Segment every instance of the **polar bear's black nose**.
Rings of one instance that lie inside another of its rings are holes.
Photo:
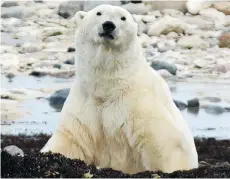
[[[105,32],[112,32],[116,27],[114,23],[110,21],[107,21],[103,23],[102,26]]]

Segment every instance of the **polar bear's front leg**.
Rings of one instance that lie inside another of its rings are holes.
[[[42,153],[49,152],[49,151],[53,153],[59,153],[63,155],[68,158],[74,159],[78,159],[85,160],[85,158],[84,154],[82,150],[74,141],[67,137],[68,136],[62,133],[63,132],[56,131],[52,136],[47,143],[42,149],[41,151]]]
[[[188,170],[197,167],[197,156],[193,148],[193,143],[190,142],[187,137],[187,133],[182,131],[178,128],[176,123],[172,122],[171,116],[168,112],[163,110],[164,108],[163,106],[160,110],[154,111],[151,115],[146,111],[137,115],[136,113],[133,117],[133,119],[128,122],[126,130],[128,141],[129,139],[129,144],[133,149],[135,154],[138,158],[135,160],[140,160],[141,164],[145,170],[152,170],[157,171],[157,170],[169,173],[178,170]]]

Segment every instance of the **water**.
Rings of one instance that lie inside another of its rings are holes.
[[[3,134],[13,134],[24,133],[28,134],[37,133],[52,133],[55,129],[59,120],[60,113],[58,112],[50,106],[48,100],[44,99],[29,99],[21,102],[22,108],[29,110],[31,114],[28,114],[16,120],[9,120],[7,121],[3,119],[1,121],[1,129]],[[230,83],[224,82],[218,82],[213,81],[204,83],[205,82],[172,81],[168,81],[169,85],[172,90],[173,98],[184,102],[192,98],[197,97],[201,99],[201,103],[206,104],[211,104],[218,105],[226,107],[230,107]],[[190,111],[186,109],[181,111],[184,118],[187,122],[194,136],[205,137],[225,138],[230,139],[230,112],[225,112],[221,114],[211,114],[207,113],[203,108],[198,111]],[[63,79],[51,77],[47,77],[37,78],[30,76],[16,76],[12,82],[9,82],[3,75],[1,78],[1,87],[5,89],[20,88],[24,88],[36,90],[43,88],[54,88],[59,87],[64,84],[68,86],[71,86],[73,79]],[[221,101],[213,103],[206,100],[205,101],[205,97],[219,97]]]

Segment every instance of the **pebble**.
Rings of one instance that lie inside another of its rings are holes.
[[[6,77],[9,79],[13,79],[15,76],[15,74],[11,72],[10,72],[6,74]]]
[[[70,46],[67,50],[67,52],[74,52],[75,50],[75,48],[71,47]]]
[[[188,108],[199,108],[200,105],[199,102],[198,98],[194,98],[187,101],[188,105]]]
[[[166,70],[164,69],[160,69],[162,70],[157,70],[157,72],[160,76],[164,78],[168,78],[172,76],[173,75]]]
[[[59,69],[61,69],[62,66],[59,64],[54,64],[53,67]]]
[[[65,61],[64,60],[64,64],[74,65],[75,64],[75,60],[74,57],[72,58]]]
[[[18,147],[14,145],[8,145],[10,146],[6,146],[3,150],[10,154],[12,156],[16,156],[17,155],[23,157],[24,156],[24,152]]]

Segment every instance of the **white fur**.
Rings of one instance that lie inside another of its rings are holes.
[[[60,153],[70,158],[78,158],[85,161],[89,164],[94,164],[101,167],[110,167],[114,169],[129,173],[134,173],[147,170],[160,170],[166,172],[172,172],[176,170],[185,170],[198,167],[198,163],[197,154],[193,138],[186,123],[174,103],[172,99],[170,91],[166,83],[147,63],[143,55],[137,35],[137,26],[130,14],[122,8],[108,5],[101,5],[85,14],[81,12],[77,13],[79,27],[76,31],[75,41],[76,49],[76,79],[72,87],[61,114],[61,120],[56,131],[41,152],[53,151],[51,152]],[[115,40],[106,40],[97,34],[102,31],[101,24],[108,20],[113,21],[116,26],[114,34]],[[95,15],[99,10],[103,14],[100,16]],[[123,16],[127,17],[125,22],[120,19]]]

